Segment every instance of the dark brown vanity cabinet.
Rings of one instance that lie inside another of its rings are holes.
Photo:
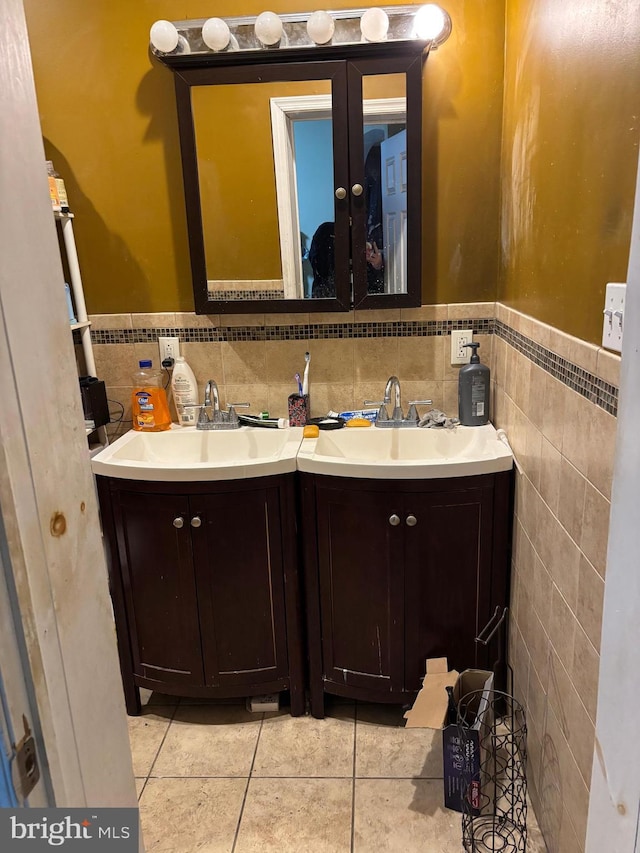
[[[175,695],[203,697],[234,697],[290,690],[292,714],[305,712],[295,531],[294,474],[220,483],[153,483],[98,477],[98,489],[107,549],[121,665],[128,713],[140,713],[139,686]]]
[[[412,702],[424,674],[426,658],[446,656],[454,669],[493,665],[492,651],[474,642],[497,606],[508,602],[510,472],[472,477],[427,481],[357,480],[302,474],[311,705],[313,715],[322,717],[325,692],[364,700],[395,702]]]

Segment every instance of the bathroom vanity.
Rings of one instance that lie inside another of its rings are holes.
[[[507,606],[509,599],[508,577],[511,521],[512,453],[491,425],[450,429],[375,429],[329,432],[301,445],[297,458],[301,486],[311,709],[314,716],[323,717],[325,692],[370,702],[412,703],[421,684],[427,657],[447,657],[451,668],[493,667],[498,650],[475,642],[497,609]]]
[[[305,578],[309,652],[311,712],[317,717],[323,717],[325,692],[371,702],[412,702],[424,676],[426,658],[447,656],[451,668],[490,668],[494,662],[488,649],[474,642],[498,606],[508,605],[509,515],[511,473],[504,472],[467,477],[426,480],[366,480],[307,474],[300,474],[305,542]]]
[[[302,440],[302,428],[263,430],[246,427],[225,432],[178,429],[156,434],[128,433],[92,459],[101,509],[127,709],[130,714],[140,713],[139,687],[191,697],[238,697],[290,691],[292,715],[305,712],[305,687],[309,685],[312,714],[323,717],[325,692],[371,702],[413,702],[429,657],[446,656],[455,669],[493,666],[497,651],[475,642],[496,609],[507,605],[513,455],[491,425],[451,430],[403,429],[343,429]],[[299,554],[305,573],[303,608],[299,578]]]
[[[131,433],[114,443],[94,462],[110,578],[127,712],[140,714],[140,686],[180,697],[241,697],[289,691],[292,715],[303,714],[305,709],[294,486],[295,455],[300,433],[264,436],[270,458],[258,456],[250,428],[223,435],[184,430],[148,435]],[[250,476],[252,464],[257,472],[263,466],[284,471],[267,476]],[[234,464],[233,448],[242,446],[246,465]],[[226,461],[216,463],[212,446],[221,448]],[[199,448],[201,460],[195,461],[195,448]]]

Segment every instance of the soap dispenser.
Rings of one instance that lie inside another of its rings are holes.
[[[467,426],[479,426],[487,424],[489,420],[490,390],[490,369],[481,363],[477,351],[480,345],[477,341],[463,345],[474,349],[469,363],[461,368],[459,375],[458,400],[459,406],[459,419],[461,424]]]

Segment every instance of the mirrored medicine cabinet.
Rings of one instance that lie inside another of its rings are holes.
[[[201,314],[339,311],[419,306],[421,302],[421,194],[422,69],[428,52],[423,41],[404,39],[374,44],[363,41],[340,45],[157,55],[174,73],[195,312]]]

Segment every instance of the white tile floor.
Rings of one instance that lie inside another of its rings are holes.
[[[142,716],[129,718],[133,758],[146,848],[151,853],[332,853],[462,853],[460,814],[443,809],[441,735],[435,731],[404,728],[401,709],[395,706],[336,703],[329,706],[326,719],[291,718],[286,710],[276,714],[250,714],[242,705],[198,703],[149,694]],[[530,810],[528,853],[545,851]]]

